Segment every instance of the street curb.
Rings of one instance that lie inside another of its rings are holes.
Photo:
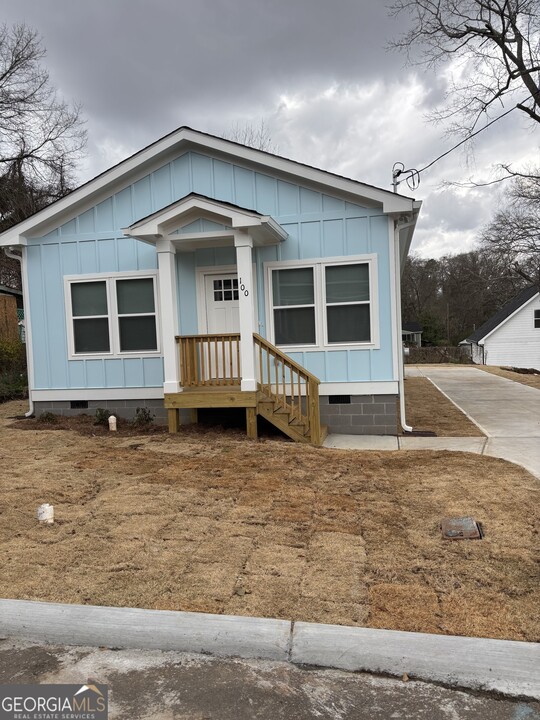
[[[291,658],[292,663],[335,668],[351,671],[366,671],[401,676],[406,673],[410,677],[476,690],[495,691],[505,695],[540,699],[540,644],[524,642],[440,635],[316,624],[297,622],[294,627]]]
[[[411,678],[474,690],[493,691],[512,697],[540,699],[540,644],[524,642],[438,635],[288,621],[284,620],[184,612],[60,604],[32,601],[0,599],[0,636],[63,645],[80,645],[128,649],[155,649],[238,657],[285,661],[302,665],[379,673],[400,676],[405,673]]]
[[[291,623],[285,620],[205,614],[201,613],[48,603],[34,601],[0,600],[0,636],[20,637],[52,644],[85,645],[103,647],[170,650],[247,658],[256,658],[285,661],[289,659]]]

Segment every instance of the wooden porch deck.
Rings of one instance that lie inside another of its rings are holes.
[[[239,335],[229,335],[187,336],[177,337],[180,353],[180,359],[182,392],[164,394],[164,404],[168,411],[169,432],[178,432],[180,425],[180,409],[191,409],[191,422],[197,422],[197,410],[201,408],[245,408],[247,433],[250,438],[257,438],[257,416],[261,415],[295,441],[321,445],[326,435],[326,429],[320,422],[318,379],[260,336],[254,334],[254,342],[258,357],[258,369],[257,390],[243,392],[240,386]]]

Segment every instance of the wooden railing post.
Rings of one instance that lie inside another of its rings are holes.
[[[318,383],[311,379],[308,380],[309,394],[309,406],[307,410],[309,418],[309,422],[311,441],[314,445],[321,445],[321,434],[320,411],[319,400]]]

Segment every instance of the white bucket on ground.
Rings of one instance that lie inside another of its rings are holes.
[[[111,415],[108,420],[109,426],[109,430],[112,431],[117,431],[117,418],[113,415]]]
[[[54,507],[46,502],[37,508],[37,518],[40,523],[49,524],[53,524],[54,520]]]

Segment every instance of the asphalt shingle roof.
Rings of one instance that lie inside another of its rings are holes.
[[[501,308],[490,318],[470,335],[465,342],[477,343],[481,340],[523,305],[538,293],[538,286],[529,286],[521,291],[511,300]]]

